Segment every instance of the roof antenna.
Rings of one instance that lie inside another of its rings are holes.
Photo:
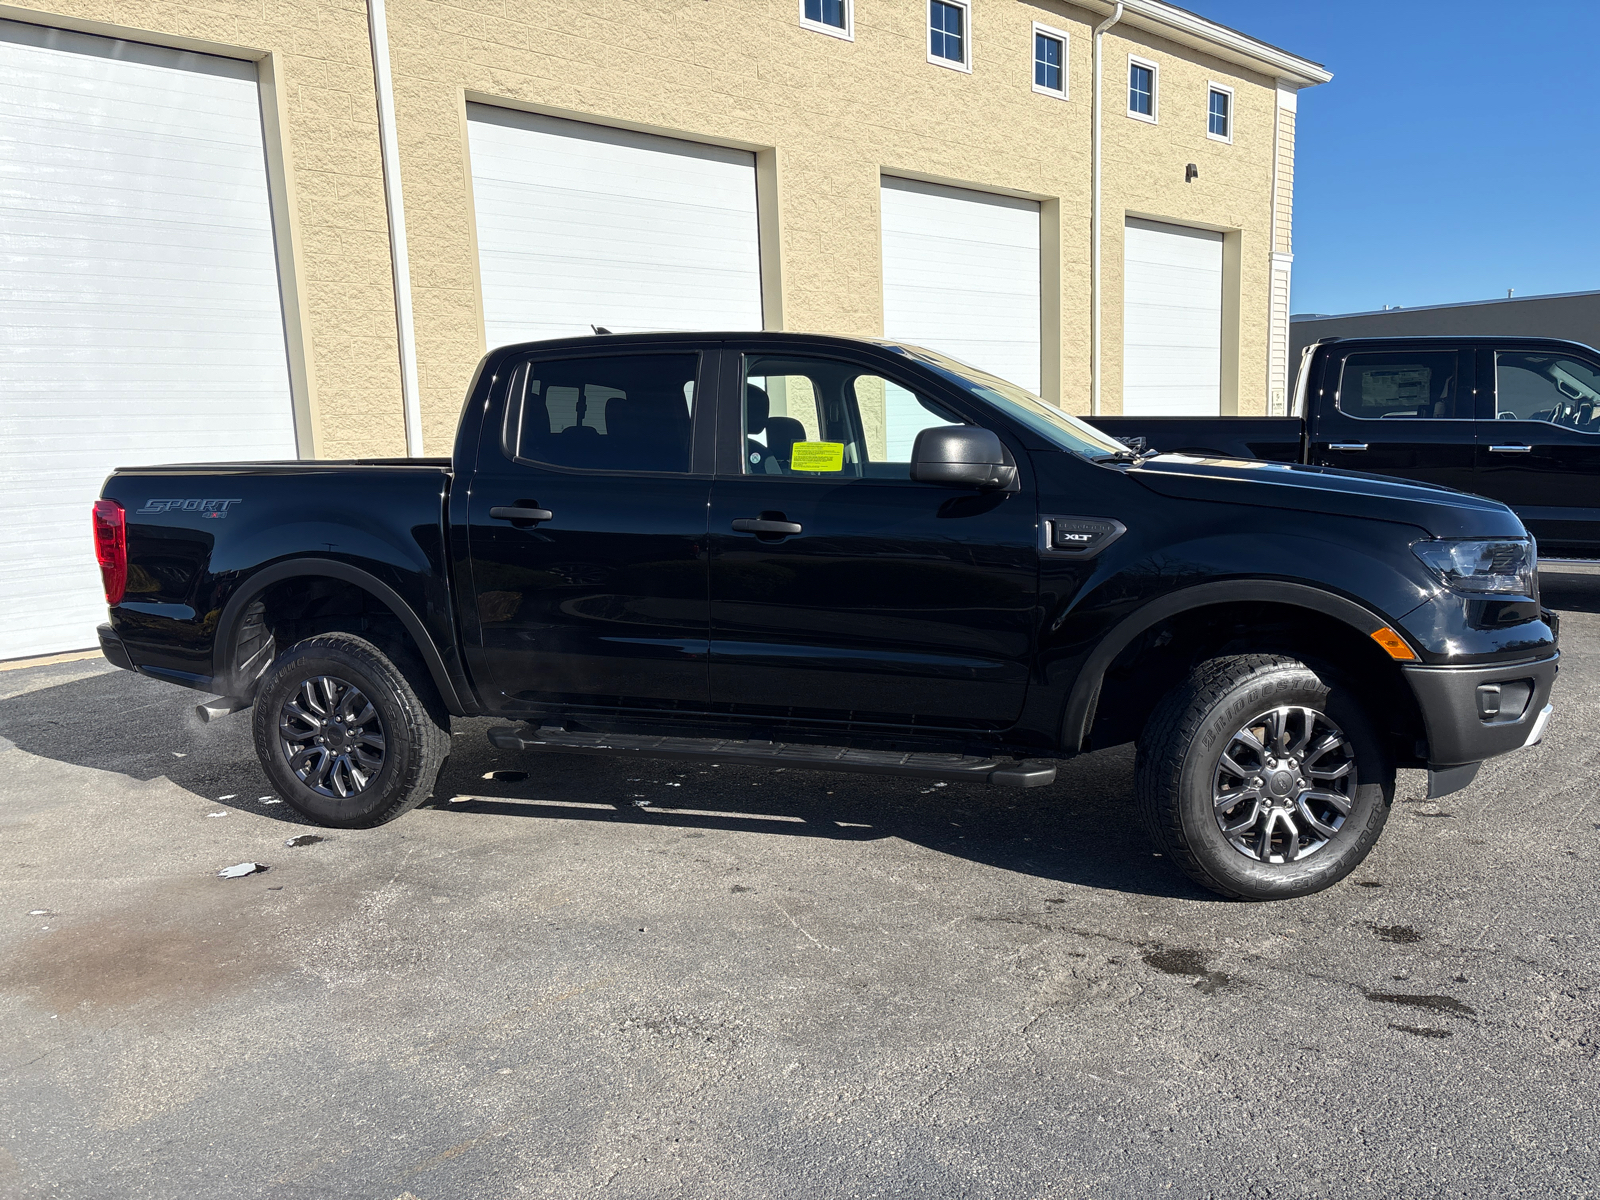
[[[612,331],[607,328],[592,324],[591,323],[591,328],[596,335],[609,335]]]

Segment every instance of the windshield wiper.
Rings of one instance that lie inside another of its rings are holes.
[[[1091,457],[1090,462],[1122,462],[1137,463],[1156,455],[1160,452],[1152,449],[1136,452],[1130,449],[1109,452]]]

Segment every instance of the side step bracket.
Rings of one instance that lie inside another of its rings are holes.
[[[1024,788],[1047,786],[1055,781],[1058,766],[1054,760],[1020,760],[922,752],[879,751],[763,741],[573,732],[557,726],[493,727],[487,737],[497,749],[630,756],[639,758],[731,762],[810,769],[893,775],[927,779],[961,780]]]

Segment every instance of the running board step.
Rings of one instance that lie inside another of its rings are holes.
[[[956,779],[1023,788],[1047,786],[1055,781],[1058,766],[1053,760],[1019,760],[921,752],[897,752],[757,741],[577,732],[549,726],[537,728],[493,727],[487,739],[499,749],[567,753],[628,755],[641,758],[731,762],[936,779]]]

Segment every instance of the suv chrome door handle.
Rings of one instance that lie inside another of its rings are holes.
[[[1364,443],[1330,443],[1328,449],[1338,451],[1364,451],[1368,449],[1368,444]]]
[[[512,521],[546,522],[553,519],[553,513],[548,509],[533,507],[507,506],[490,507],[489,514],[492,519]]]
[[[1530,453],[1533,447],[1526,445],[1490,445],[1489,450],[1495,453],[1515,454]]]
[[[801,533],[803,528],[801,524],[785,520],[763,519],[734,519],[731,526],[735,532],[764,534],[795,535]]]

